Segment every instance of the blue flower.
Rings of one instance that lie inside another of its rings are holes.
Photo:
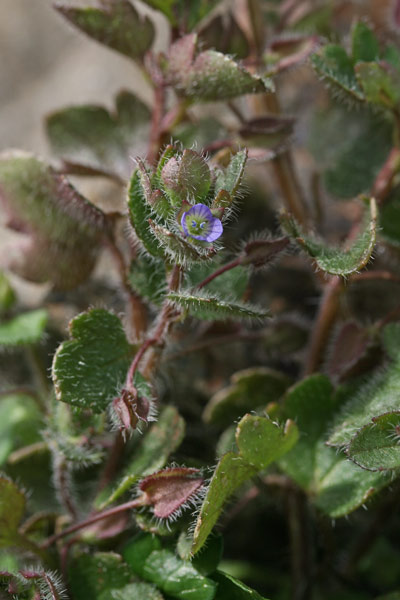
[[[223,227],[221,222],[218,218],[214,217],[210,209],[205,205],[200,203],[194,205],[182,215],[181,224],[185,235],[197,240],[208,242],[213,242],[221,236],[223,231]]]

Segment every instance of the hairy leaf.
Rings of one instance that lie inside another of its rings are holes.
[[[400,100],[400,74],[396,68],[386,63],[375,63],[361,62],[356,65],[355,70],[358,83],[363,90],[367,101],[373,104],[386,108],[394,109],[395,110]]]
[[[180,95],[198,101],[205,101],[224,100],[246,94],[259,93],[265,92],[271,85],[270,80],[264,80],[260,77],[252,74],[228,56],[214,50],[206,50],[197,54],[197,37],[194,33],[178,40],[171,46],[168,58],[168,66],[166,72],[166,77],[169,84],[173,86]]]
[[[189,292],[170,292],[167,297],[172,304],[183,309],[187,310],[189,314],[197,318],[206,320],[245,319],[264,319],[269,316],[269,312],[250,304],[229,302],[208,294],[201,290],[201,293]]]
[[[397,411],[400,394],[400,324],[390,324],[385,327],[383,338],[385,348],[392,362],[383,370],[369,379],[357,392],[353,394],[343,407],[335,420],[329,442],[333,446],[347,446],[358,430],[369,423],[376,417],[385,413]]]
[[[352,439],[347,449],[348,456],[358,465],[366,469],[373,471],[393,470],[400,467],[400,412],[390,412],[373,418],[371,423],[364,426]]]
[[[3,474],[0,474],[0,547],[15,546],[21,545],[21,537],[18,531],[19,526],[25,511],[26,500],[26,496],[17,486],[14,482]]]
[[[143,175],[139,169],[133,172],[128,193],[128,203],[130,222],[138,238],[149,253],[153,256],[158,257],[163,256],[163,252],[153,233],[149,223],[150,219],[155,218],[155,215],[150,205],[147,201],[145,191],[143,185]]]
[[[148,122],[150,113],[148,108],[134,95],[129,92],[125,91],[118,94],[116,98],[116,108],[113,114],[101,106],[87,105],[69,107],[53,113],[48,116],[46,122],[47,134],[52,148],[68,165],[82,167],[94,173],[116,175],[127,179],[132,170],[132,157],[136,154]]]
[[[348,56],[346,52],[341,46],[330,44],[323,47],[320,52],[313,55],[311,59],[312,65],[316,72],[331,90],[334,95],[357,103],[364,101],[364,95],[356,80],[352,61]]]
[[[314,237],[309,236],[304,233],[296,222],[294,218],[285,213],[282,218],[282,223],[285,229],[310,256],[314,259],[317,266],[322,270],[331,274],[345,276],[361,269],[366,265],[371,257],[374,248],[376,237],[377,211],[375,199],[368,199],[369,209],[365,211],[364,220],[362,230],[349,249],[345,250],[330,247],[320,242]]]
[[[92,309],[75,317],[69,324],[71,339],[62,343],[55,354],[53,362],[52,373],[57,399],[72,405],[84,408],[91,408],[96,414],[105,410],[113,398],[117,395],[119,388],[124,382],[128,368],[132,358],[133,349],[127,341],[121,322],[117,316],[103,309]]]
[[[6,322],[0,323],[0,346],[9,347],[24,345],[34,344],[40,341],[42,337],[47,324],[48,316],[47,311],[43,309],[39,309],[23,313]]]
[[[196,261],[205,260],[214,253],[212,249],[205,247],[195,246],[189,242],[179,234],[170,231],[166,228],[151,221],[150,224],[151,229],[154,236],[154,241],[158,240],[158,251],[160,252],[164,251],[167,256],[174,262],[183,266],[189,265]]]
[[[247,269],[240,266],[233,269],[228,270],[209,282],[206,287],[207,291],[218,296],[227,295],[231,300],[240,301],[246,291],[249,281],[249,273]],[[195,287],[210,275],[217,269],[222,266],[221,261],[217,259],[209,262],[196,263],[190,266],[186,273],[186,282],[188,287]]]
[[[215,186],[215,196],[222,190],[227,191],[231,196],[235,195],[242,180],[248,155],[247,150],[243,150],[236,153],[231,159],[227,168],[218,174]]]
[[[130,268],[129,279],[132,289],[142,297],[147,299],[155,304],[159,305],[163,299],[167,291],[166,272],[164,263],[160,260],[143,255],[139,255],[132,262]]]
[[[363,22],[359,21],[354,25],[352,32],[352,57],[353,63],[364,62],[370,62],[376,60],[379,56],[379,46],[378,41],[371,29]]]
[[[215,470],[197,519],[193,537],[191,552],[195,554],[202,548],[218,519],[226,502],[243,483],[254,476],[258,471],[264,469],[272,462],[290,450],[297,440],[297,429],[294,423],[288,421],[283,429],[265,417],[255,417],[249,414],[241,419],[236,430],[236,441],[239,449],[239,453],[229,452],[220,459]]]
[[[160,591],[153,585],[141,582],[139,583],[131,583],[119,589],[104,592],[99,598],[99,600],[164,600],[164,598]]]
[[[90,6],[84,7],[67,5],[62,2],[57,2],[54,7],[66,18],[78,28],[97,41],[133,59],[141,59],[152,44],[155,33],[153,25],[148,17],[141,18],[136,10],[128,0],[104,0],[99,2],[97,7]]]
[[[76,286],[88,277],[93,267],[98,250],[100,233],[105,230],[105,219],[103,213],[79,194],[71,185],[65,177],[57,173],[42,161],[27,153],[21,152],[12,152],[0,155],[0,204],[6,216],[8,227],[18,232],[18,237],[10,242],[9,250],[3,249],[3,259],[5,266],[24,278],[37,282],[51,281],[57,288],[66,289]]]

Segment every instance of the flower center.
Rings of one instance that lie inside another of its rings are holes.
[[[206,226],[206,221],[202,220],[191,219],[190,229],[190,233],[194,234],[195,235],[201,234],[204,230]]]

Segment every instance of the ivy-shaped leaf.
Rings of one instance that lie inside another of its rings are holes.
[[[345,276],[360,270],[367,264],[371,257],[374,248],[376,237],[377,211],[376,203],[374,199],[368,199],[369,210],[366,210],[363,222],[362,230],[349,249],[343,250],[327,246],[313,237],[304,233],[294,218],[286,213],[282,217],[282,225],[289,235],[294,238],[299,245],[314,259],[317,266],[322,270],[331,274]]]
[[[373,418],[371,423],[364,426],[352,439],[347,449],[347,454],[356,464],[365,469],[373,471],[393,470],[400,467],[400,412],[396,411],[378,416]]]
[[[276,460],[291,449],[298,439],[298,431],[296,425],[289,420],[283,429],[268,418],[252,416],[248,414],[240,420],[236,430],[236,442],[240,452],[229,452],[222,457],[215,470],[197,519],[193,537],[191,552],[195,554],[201,549],[217,521],[227,500],[244,482],[250,479],[259,471],[264,469],[272,462]]]
[[[6,322],[0,323],[0,346],[9,347],[24,345],[34,344],[40,341],[43,335],[48,319],[47,311],[43,309],[39,309],[23,313]]]
[[[175,306],[187,310],[189,314],[197,318],[206,320],[245,319],[264,319],[269,316],[269,312],[247,303],[229,302],[215,296],[209,295],[202,289],[199,293],[186,291],[176,292],[170,292],[166,298]]]
[[[148,17],[141,18],[129,0],[102,0],[97,7],[89,6],[85,7],[68,5],[61,2],[55,4],[55,9],[78,28],[97,41],[133,59],[141,59],[152,44],[155,33],[153,25]]]
[[[102,509],[118,499],[121,495],[127,491],[142,477],[149,475],[165,466],[169,457],[179,446],[183,439],[185,431],[185,422],[174,407],[170,406],[164,408],[159,417],[157,423],[153,424],[150,429],[146,434],[140,446],[135,450],[134,455],[125,469],[124,474],[113,493],[100,505]]]
[[[118,394],[119,388],[124,382],[132,358],[133,348],[127,341],[120,319],[115,315],[103,309],[92,309],[75,317],[69,324],[71,340],[63,342],[56,352],[53,362],[52,373],[57,399],[73,406],[92,409],[96,414],[105,410],[113,398]]]
[[[135,95],[123,90],[116,98],[116,108],[114,113],[109,112],[106,108],[96,105],[86,105],[69,107],[53,113],[48,116],[46,120],[47,133],[52,149],[67,165],[73,173],[75,167],[89,173],[115,175],[126,179],[132,171],[132,161],[131,157],[138,153],[134,149],[143,134],[149,119],[149,109]]]

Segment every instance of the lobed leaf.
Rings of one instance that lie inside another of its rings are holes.
[[[301,229],[293,217],[285,213],[282,218],[282,224],[288,234],[292,236],[301,247],[314,259],[317,266],[322,270],[331,274],[345,276],[360,270],[367,264],[371,257],[374,247],[376,239],[377,211],[376,203],[374,199],[368,199],[369,209],[365,211],[362,230],[350,248],[346,250],[329,247],[320,242],[314,237],[306,235]]]
[[[229,452],[222,457],[216,467],[196,522],[191,550],[193,556],[201,549],[217,521],[227,500],[242,484],[253,477],[259,470],[263,470],[272,462],[290,450],[297,440],[297,429],[294,423],[288,421],[283,429],[266,417],[256,417],[249,414],[242,418],[236,429],[236,441],[240,452]]]
[[[136,154],[135,148],[141,141],[150,115],[149,110],[136,96],[129,92],[123,90],[116,98],[116,108],[114,114],[101,106],[87,105],[69,107],[53,113],[46,118],[46,129],[52,150],[65,161],[69,167],[77,166],[96,173],[127,178],[132,170],[132,161],[131,156]]]
[[[123,383],[132,358],[133,348],[127,341],[120,319],[115,315],[103,309],[92,309],[77,316],[69,324],[71,339],[62,343],[56,352],[53,360],[52,375],[57,399],[70,405],[85,408],[89,408],[96,413],[104,411],[115,396]]]
[[[152,45],[155,33],[154,26],[148,17],[141,18],[129,0],[103,0],[94,7],[90,6],[84,7],[67,5],[59,1],[55,5],[56,10],[75,26],[97,41],[133,59],[141,59]]]
[[[24,345],[34,344],[40,341],[44,333],[48,319],[48,314],[46,310],[42,309],[37,309],[19,315],[6,322],[0,323],[0,346],[9,347]]]
[[[208,295],[201,289],[201,296],[200,293],[182,291],[180,292],[170,292],[167,297],[171,304],[183,309],[187,310],[190,315],[200,319],[208,320],[243,319],[264,319],[269,316],[269,312],[247,303],[229,302],[223,300],[216,296]]]

